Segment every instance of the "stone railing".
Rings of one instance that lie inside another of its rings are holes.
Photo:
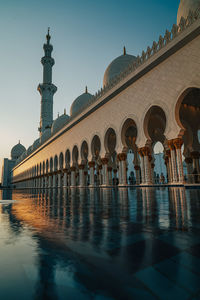
[[[154,41],[151,47],[147,47],[146,51],[142,51],[142,54],[137,56],[137,59],[127,67],[127,69],[118,75],[108,84],[96,92],[94,96],[89,100],[85,106],[80,109],[77,113],[72,115],[63,126],[63,127],[69,123],[74,119],[87,108],[94,103],[120,82],[133,72],[139,67],[146,62],[157,53],[175,39],[186,29],[192,25],[196,20],[200,19],[200,6],[195,12],[189,11],[189,14],[187,18],[181,17],[179,25],[173,24],[171,31],[166,30],[165,34],[164,36],[160,35],[158,42]],[[25,158],[24,155],[18,159],[20,160],[16,163],[18,164]],[[47,141],[43,141],[45,142],[39,144],[35,149],[31,151],[31,153],[41,146],[41,145]],[[54,134],[51,135],[50,139]]]

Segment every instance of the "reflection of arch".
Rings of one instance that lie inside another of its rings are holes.
[[[105,148],[107,153],[113,154],[115,151],[116,144],[117,140],[116,138],[116,134],[113,128],[109,128],[106,132],[104,142]]]
[[[158,141],[159,141],[162,143],[164,143],[165,137],[164,135],[166,127],[166,116],[164,110],[160,107],[156,105],[150,108],[146,114],[144,120],[144,125],[143,123],[144,128],[144,132],[148,140],[150,140],[154,143]]]
[[[85,163],[87,161],[88,155],[88,145],[86,141],[83,141],[83,142],[81,146],[81,158]]]
[[[121,138],[123,146],[129,149],[134,149],[135,144],[137,136],[137,127],[135,121],[132,119],[128,118],[124,123],[122,127],[121,134]]]
[[[70,158],[70,152],[68,148],[65,153],[65,163],[66,169],[70,164],[70,160],[71,156]]]
[[[78,151],[78,147],[75,145],[73,148],[72,154],[72,158],[73,164],[77,164],[78,160],[78,153],[79,155]]]
[[[101,148],[101,143],[100,139],[98,135],[95,135],[92,140],[91,144],[91,148],[92,156],[93,156],[95,160],[96,159],[100,156],[99,155]]]
[[[54,160],[54,171],[57,171],[58,167],[58,159],[57,155],[55,155]]]
[[[59,156],[59,166],[60,170],[63,170],[64,158],[62,151]]]

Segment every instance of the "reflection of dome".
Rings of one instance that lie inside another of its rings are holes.
[[[71,106],[70,110],[70,114],[71,116],[77,114],[79,112],[90,103],[90,99],[91,100],[93,96],[89,93],[88,94],[87,88],[86,86],[86,90],[85,93],[84,93],[75,99]]]
[[[12,148],[11,153],[11,158],[14,160],[18,159],[22,154],[23,153],[27,150],[26,149],[20,142]]]
[[[52,125],[52,129],[51,130],[53,134],[57,132],[66,124],[69,119],[69,116],[64,113],[64,114],[60,116],[55,120],[54,121]]]
[[[40,140],[41,143],[44,143],[47,139],[48,141],[48,137],[49,139],[51,135],[51,130],[52,129],[49,128],[45,129],[45,130],[42,134]]]
[[[182,16],[183,17],[186,19],[188,17],[189,13],[190,10],[194,12],[199,6],[200,8],[200,0],[181,0],[180,3],[177,16],[177,24],[179,24]]]
[[[127,69],[128,66],[136,60],[136,58],[135,56],[126,54],[126,50],[124,46],[124,54],[120,56],[113,60],[107,68],[104,74],[103,82],[103,86],[105,86],[111,82],[114,78]]]

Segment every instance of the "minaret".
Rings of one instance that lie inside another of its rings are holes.
[[[43,47],[45,56],[41,59],[41,62],[43,66],[43,83],[38,85],[38,91],[40,92],[41,96],[41,105],[40,122],[40,126],[38,129],[40,132],[40,137],[46,128],[51,128],[51,127],[53,120],[53,98],[54,94],[57,90],[57,87],[53,84],[52,83],[52,68],[55,62],[51,55],[53,48],[53,47],[50,43],[51,36],[49,34],[49,29],[48,27],[48,32],[46,36],[46,41],[47,39],[46,45],[45,43]]]

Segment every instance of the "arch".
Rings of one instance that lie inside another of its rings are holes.
[[[40,162],[39,169],[39,175],[41,175],[42,171],[42,164]]]
[[[70,163],[71,155],[70,156],[70,151],[68,148],[65,153],[65,166],[66,168],[69,167]]]
[[[117,138],[115,130],[113,128],[109,128],[106,132],[104,140],[104,144],[106,152],[112,154],[116,151],[115,150],[117,143]]]
[[[100,155],[101,147],[101,143],[100,139],[98,135],[96,135],[92,138],[91,147],[92,156],[94,159],[98,159],[99,155]]]
[[[59,156],[59,169],[62,170],[63,170],[64,160],[64,156],[62,152],[61,152]]]
[[[49,171],[49,162],[47,158],[46,163],[46,173],[50,172]]]
[[[51,156],[50,161],[50,172],[53,172],[53,158]]]
[[[42,174],[45,174],[45,161],[43,161],[42,172]]]
[[[59,156],[55,155],[54,160],[54,171],[57,171],[58,167],[58,157]]]
[[[150,107],[145,116],[143,126],[145,135],[147,139],[152,141],[153,143],[159,141],[162,143],[164,143],[165,138],[166,122],[166,115],[164,111],[160,106],[156,105]]]
[[[87,162],[88,156],[88,145],[86,141],[85,140],[82,142],[81,149],[81,159],[85,162]]]
[[[121,138],[123,146],[127,148],[128,149],[132,149],[132,151],[135,147],[135,145],[137,137],[138,132],[136,124],[134,120],[130,118],[127,118],[122,127],[121,134]]]
[[[75,163],[75,166],[78,162],[78,159],[79,153],[77,145],[76,144],[73,148],[72,153],[72,159],[74,165]]]

